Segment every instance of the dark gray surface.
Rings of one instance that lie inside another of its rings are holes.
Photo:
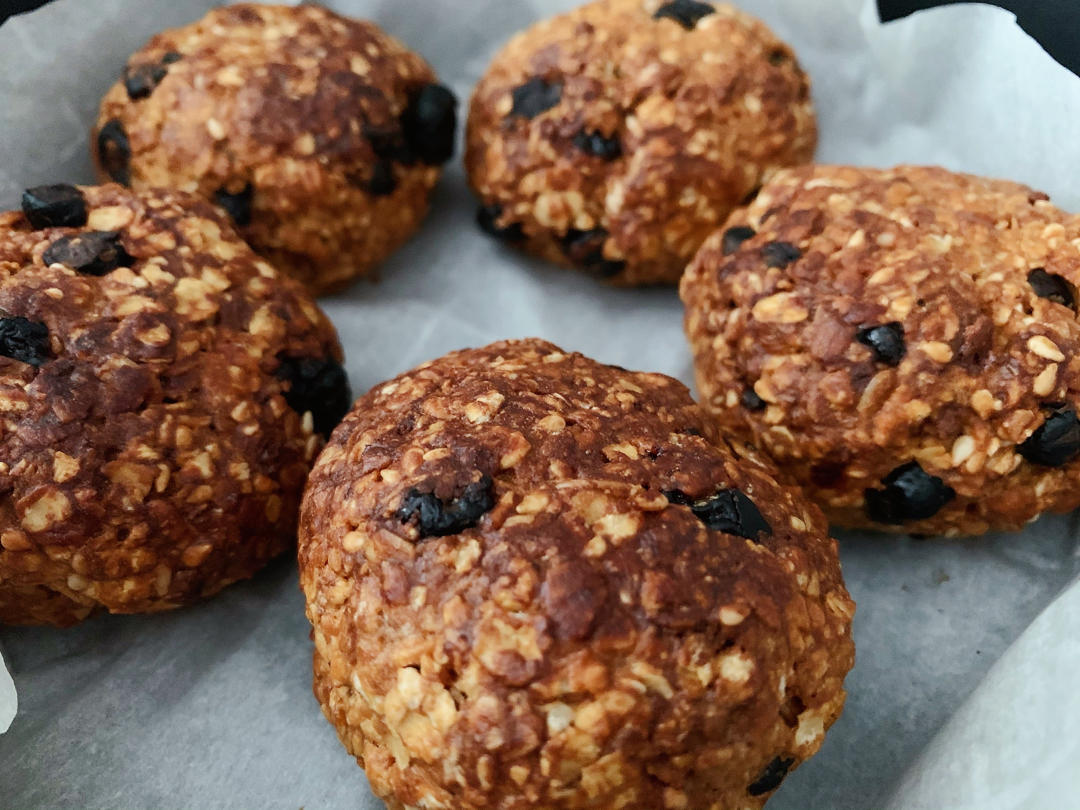
[[[1075,73],[1080,74],[1080,4],[1074,0],[982,0],[1014,13],[1020,26],[1038,41],[1055,59]],[[877,0],[881,20],[888,21],[897,19],[920,10],[972,0]]]

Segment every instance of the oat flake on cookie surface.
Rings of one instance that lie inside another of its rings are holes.
[[[373,388],[344,420],[312,471],[302,508],[299,566],[315,643],[315,694],[349,752],[365,767],[372,789],[393,808],[525,810],[532,808],[759,808],[790,770],[816,751],[844,702],[842,680],[854,661],[850,625],[853,610],[823,515],[794,489],[778,484],[772,464],[744,445],[724,441],[677,380],[600,364],[536,339],[452,353]]]

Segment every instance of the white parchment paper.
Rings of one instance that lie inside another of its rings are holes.
[[[1077,807],[1080,793],[1077,688],[1080,586],[1064,590],[1080,570],[1077,517],[1045,517],[1020,534],[951,542],[841,534],[846,579],[856,602],[857,664],[848,679],[849,703],[818,755],[791,775],[769,804],[770,810]],[[0,628],[0,640],[20,693],[19,715],[0,741],[0,806],[23,808],[378,808],[359,769],[343,751],[310,694],[310,645],[293,563],[286,559],[201,606],[157,617],[99,617],[71,630]],[[1046,190],[1065,208],[1080,209],[1080,81],[1056,64],[1000,10],[979,5],[940,9],[882,27],[869,0],[742,0],[794,46],[812,77],[821,125],[819,160],[860,164],[927,163],[1021,180]],[[385,265],[379,285],[362,283],[325,303],[346,348],[348,369],[357,392],[447,350],[507,337],[537,335],[623,366],[667,372],[691,382],[690,359],[681,331],[681,309],[674,290],[613,290],[506,250],[479,235],[472,223],[474,206],[457,160],[449,166],[422,232]],[[208,0],[61,0],[0,27],[0,206],[16,206],[21,188],[42,182],[91,181],[85,138],[99,100],[129,54],[160,28],[193,20],[213,4]],[[494,51],[513,31],[572,4],[572,0],[337,0],[329,6],[377,21],[425,55],[464,101]],[[0,683],[0,720],[8,705]]]

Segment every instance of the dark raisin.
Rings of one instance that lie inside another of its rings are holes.
[[[609,161],[617,159],[622,153],[621,145],[617,136],[609,138],[598,132],[589,132],[583,129],[574,138],[573,142],[576,147],[587,154]]]
[[[289,388],[284,393],[285,400],[293,410],[300,414],[311,411],[315,431],[327,437],[350,409],[352,402],[352,394],[346,372],[339,363],[331,359],[284,357],[276,373],[278,378],[289,383]]]
[[[695,0],[674,0],[660,7],[653,17],[658,20],[666,18],[674,20],[688,30],[692,30],[701,19],[715,12],[713,5]]]
[[[408,165],[415,163],[416,157],[406,143],[403,133],[399,125],[391,127],[373,127],[365,124],[364,134],[377,158],[387,161],[393,161]]]
[[[885,324],[860,328],[856,334],[856,340],[870,348],[878,361],[891,366],[897,366],[906,353],[903,325],[898,322],[890,322]]]
[[[695,516],[709,528],[715,530],[757,541],[762,533],[772,535],[771,527],[751,499],[736,488],[719,490],[707,498],[692,500],[680,490],[663,491],[669,502],[681,505],[688,505]]]
[[[767,405],[765,401],[751,388],[746,388],[742,393],[740,399],[742,406],[749,411],[761,411],[765,409]]]
[[[55,241],[43,252],[42,259],[46,265],[60,264],[70,267],[83,275],[102,276],[120,267],[131,267],[134,262],[133,258],[123,247],[118,233],[114,231],[90,231],[61,237]]]
[[[1035,268],[1029,272],[1027,279],[1030,285],[1037,296],[1076,310],[1076,306],[1074,289],[1070,283],[1060,275],[1049,273],[1044,268]]]
[[[774,66],[779,66],[789,62],[789,54],[785,51],[781,49],[773,49],[767,57],[770,64]]]
[[[1073,408],[1063,407],[1049,414],[1041,426],[1017,448],[1020,455],[1030,463],[1052,467],[1060,467],[1074,459],[1080,451],[1080,423]]]
[[[130,183],[130,164],[131,151],[128,137],[120,121],[114,118],[105,123],[97,135],[97,149],[99,162],[102,168],[113,180],[126,186]]]
[[[879,523],[896,525],[907,521],[926,519],[934,516],[943,507],[955,498],[955,491],[940,478],[926,473],[916,461],[912,461],[895,469],[882,479],[884,490],[865,489],[866,511],[870,519]]]
[[[397,183],[393,168],[393,164],[385,160],[379,160],[373,165],[371,176],[365,185],[365,189],[374,196],[386,196],[393,193],[397,186]]]
[[[549,82],[539,77],[534,77],[512,91],[512,97],[513,101],[510,116],[532,118],[557,105],[560,101],[563,87],[561,82]]]
[[[51,355],[48,329],[43,323],[31,321],[23,317],[0,317],[0,355],[37,367],[41,366]]]
[[[397,515],[400,522],[407,523],[414,519],[421,538],[457,534],[475,526],[484,514],[491,510],[495,504],[494,485],[489,475],[483,475],[478,481],[468,484],[460,496],[444,502],[432,492],[422,492],[414,487],[407,492]]]
[[[428,84],[412,94],[408,105],[401,117],[401,126],[404,138],[411,151],[423,162],[432,165],[438,165],[448,160],[453,154],[457,117],[456,113],[457,99],[449,89],[439,84]]]
[[[498,239],[512,243],[524,241],[525,237],[521,224],[517,222],[512,222],[504,226],[498,225],[498,220],[502,214],[502,207],[498,204],[479,206],[476,216],[476,221],[479,227],[486,233]]]
[[[753,228],[746,226],[735,226],[726,230],[723,235],[721,247],[723,255],[730,255],[737,251],[744,242],[752,238],[756,233]]]
[[[573,263],[583,269],[600,277],[609,278],[621,272],[625,266],[625,262],[606,259],[603,254],[603,247],[608,235],[604,229],[597,228],[586,231],[571,228],[561,239],[564,252]]]
[[[761,250],[762,256],[768,267],[779,268],[784,268],[801,257],[801,252],[796,246],[788,242],[774,241],[763,246]]]
[[[661,490],[661,494],[663,494],[670,503],[678,505],[684,505],[688,506],[692,503],[692,499],[684,492],[678,489],[673,489],[669,490]]]
[[[748,795],[757,796],[771,792],[780,786],[794,762],[794,758],[788,758],[774,757],[767,765],[755,781],[747,787]]]
[[[250,224],[252,219],[252,208],[254,188],[251,182],[247,182],[241,190],[235,193],[229,192],[226,187],[219,188],[214,194],[214,202],[226,211],[235,224],[239,226],[246,226]]]
[[[148,97],[160,82],[167,75],[167,69],[161,65],[145,64],[132,67],[128,66],[124,68],[123,81],[130,100],[137,100]]]
[[[164,54],[161,59],[161,64],[168,65],[179,61],[184,57],[179,52],[173,51],[169,51]]]
[[[21,203],[22,210],[33,228],[38,229],[50,227],[79,227],[86,224],[88,215],[85,199],[81,191],[74,186],[66,184],[54,184],[34,187],[23,191]]]

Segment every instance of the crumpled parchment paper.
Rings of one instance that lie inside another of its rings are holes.
[[[1064,591],[1080,570],[1077,517],[1046,517],[1017,534],[951,542],[843,533],[841,551],[848,585],[856,601],[857,665],[847,680],[849,703],[818,755],[794,772],[769,803],[770,810],[965,808],[984,810],[1076,807],[1080,790],[1080,708],[1077,701],[1079,585]],[[341,748],[310,694],[310,644],[293,562],[286,559],[205,604],[168,615],[96,618],[72,630],[0,628],[0,640],[20,693],[19,715],[0,743],[0,806],[24,808],[378,808],[361,771]],[[871,0],[742,0],[793,45],[812,77],[821,125],[820,161],[862,164],[929,163],[1029,182],[1072,211],[1080,208],[1080,81],[1056,64],[999,9],[972,5],[937,9],[882,27]],[[340,332],[356,392],[446,351],[508,337],[538,335],[609,362],[692,378],[677,296],[672,289],[616,290],[520,256],[478,235],[472,223],[474,205],[456,159],[434,197],[432,214],[419,235],[385,265],[380,284],[363,283],[324,303]],[[158,29],[194,20],[213,4],[208,0],[61,0],[0,27],[0,206],[15,207],[22,187],[47,182],[92,180],[85,139],[100,97],[130,53]],[[332,0],[339,11],[376,20],[426,56],[464,101],[495,50],[510,34],[574,0]],[[15,700],[0,682],[0,729]]]

